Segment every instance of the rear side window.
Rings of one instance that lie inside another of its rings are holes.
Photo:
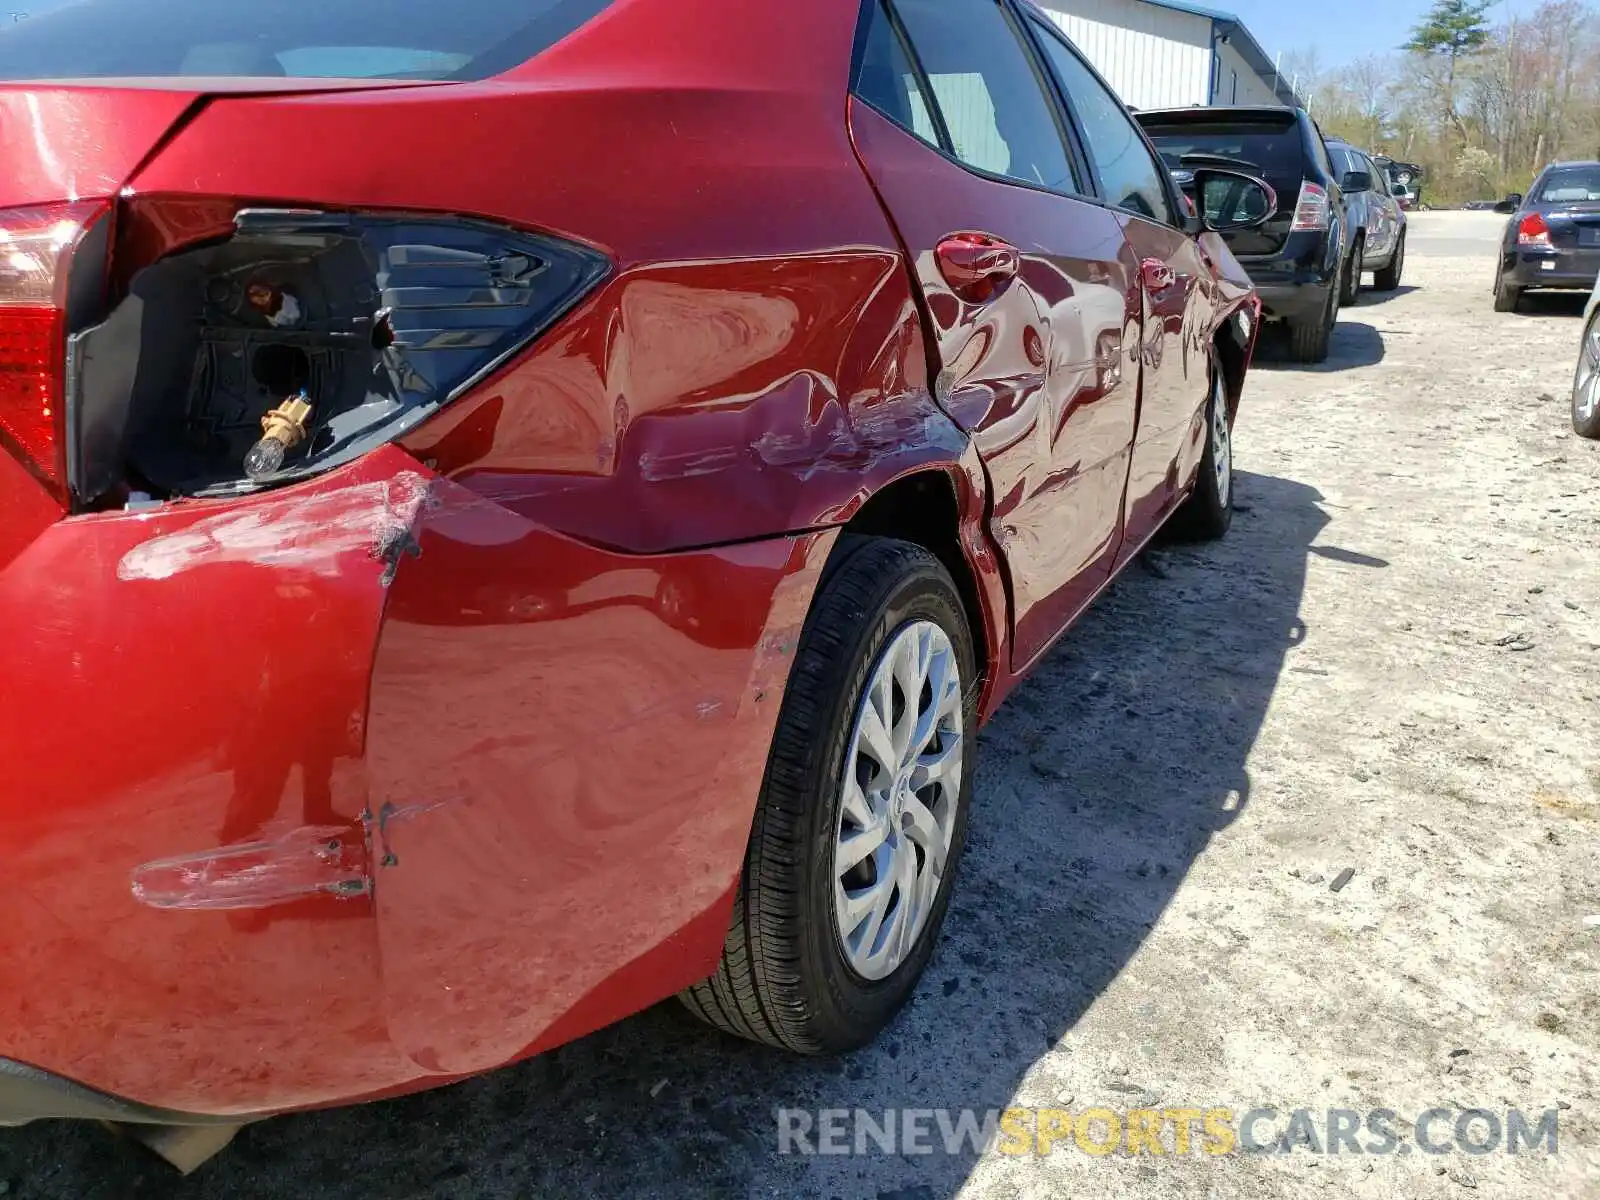
[[[450,80],[481,79],[511,69],[553,45],[608,7],[614,0],[391,0],[382,4],[359,0],[59,0],[46,11],[0,26],[0,80],[222,76]]]
[[[1368,157],[1362,155],[1361,168],[1369,173],[1373,181],[1373,189],[1379,196],[1386,196],[1390,195],[1387,175]]]
[[[1070,162],[1056,110],[1018,34],[996,0],[897,0],[894,6],[930,86],[950,139],[949,151],[962,162],[981,171],[1057,191],[1082,191]]]

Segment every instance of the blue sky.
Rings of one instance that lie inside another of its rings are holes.
[[[1307,0],[1197,0],[1203,5],[1232,13],[1242,19],[1270,55],[1289,54],[1315,45],[1325,67],[1337,66],[1370,53],[1395,50],[1432,5],[1431,0],[1336,0],[1328,5]],[[1536,7],[1534,0],[1503,0],[1491,10],[1491,20],[1502,21],[1514,14],[1524,14]]]

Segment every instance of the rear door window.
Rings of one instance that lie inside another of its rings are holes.
[[[1166,225],[1176,225],[1162,164],[1157,161],[1125,105],[1098,80],[1080,57],[1050,28],[1036,21],[1041,46],[1071,104],[1100,181],[1102,198],[1114,206]]]
[[[949,138],[948,151],[961,162],[980,171],[1059,192],[1080,192],[1084,189],[1073,168],[1058,115],[1033,62],[998,0],[896,0],[894,6],[929,85]]]
[[[49,5],[47,9],[0,25],[0,80],[171,77],[254,77],[476,80],[509,70],[555,44],[615,2],[606,0],[391,0],[381,5],[359,0],[70,0]]]
[[[876,3],[869,14],[854,90],[855,94],[884,116],[934,147],[943,145],[926,95],[904,45],[881,3]]]

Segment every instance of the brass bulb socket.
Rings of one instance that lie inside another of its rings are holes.
[[[312,404],[299,396],[286,401],[263,417],[261,421],[265,439],[276,441],[286,449],[291,449],[305,439],[308,422],[313,410]]]

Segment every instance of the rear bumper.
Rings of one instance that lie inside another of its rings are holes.
[[[1558,249],[1547,250],[1520,249],[1506,260],[1506,277],[1515,286],[1528,289],[1592,290],[1600,276],[1600,249]]]
[[[1263,315],[1271,319],[1298,320],[1316,317],[1324,310],[1331,290],[1336,284],[1342,263],[1340,238],[1337,227],[1331,232],[1303,232],[1291,234],[1278,254],[1239,256],[1239,261],[1256,287],[1263,303]]]
[[[1324,311],[1332,284],[1330,280],[1311,277],[1302,282],[1258,284],[1257,289],[1262,301],[1264,315],[1270,318],[1294,321],[1317,316]]]
[[[0,645],[0,873],[7,883],[0,947],[0,1122],[64,1115],[181,1124],[346,1103],[442,1084],[564,1043],[664,999],[715,969],[791,657],[834,534],[781,537],[721,549],[629,556],[570,540],[429,470],[392,445],[316,481],[256,497],[70,518],[48,526],[0,568],[0,628],[27,632]]]

